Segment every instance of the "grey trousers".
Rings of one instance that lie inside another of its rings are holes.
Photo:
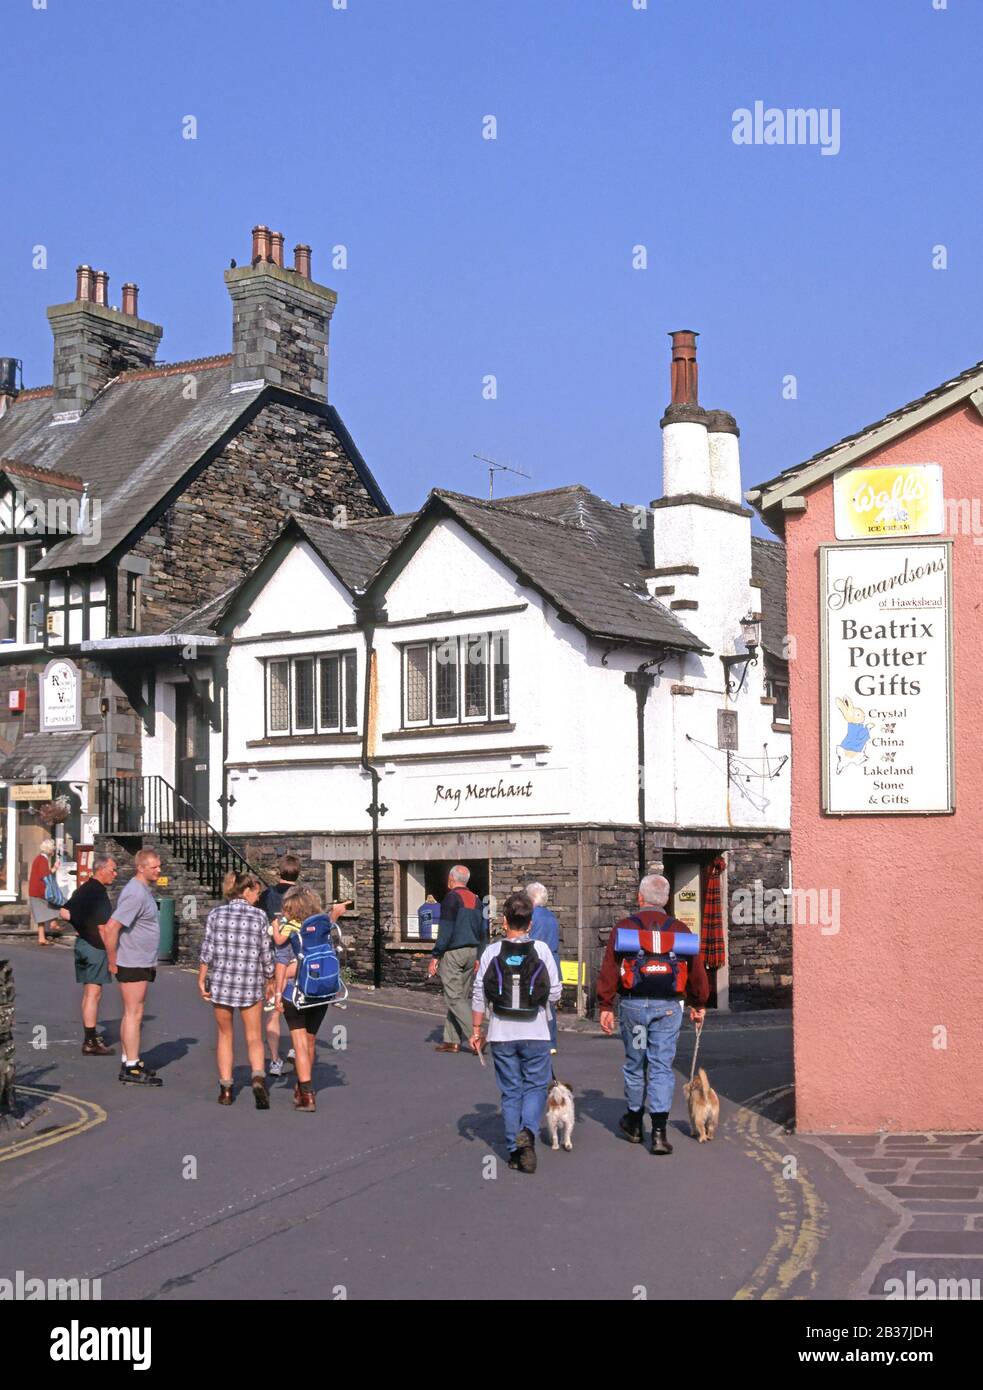
[[[471,999],[474,969],[477,953],[476,947],[465,947],[446,951],[441,958],[438,971],[441,982],[447,1013],[444,1025],[443,1038],[445,1043],[467,1044],[472,1031],[471,1012]]]

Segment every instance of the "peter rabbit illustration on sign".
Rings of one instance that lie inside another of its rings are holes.
[[[864,711],[852,703],[849,697],[836,697],[835,704],[847,723],[846,733],[836,749],[837,757],[837,774],[849,765],[861,765],[867,761],[867,747],[874,725],[868,722]]]

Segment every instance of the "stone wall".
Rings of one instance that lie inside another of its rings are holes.
[[[784,921],[774,921],[777,894],[787,886],[789,843],[788,835],[746,839],[732,849],[728,861],[730,984],[731,1005],[735,1009],[791,1007],[792,998],[792,927]],[[753,905],[749,915],[735,894],[742,891],[749,894]],[[750,922],[738,920],[748,915],[753,918]],[[755,883],[761,884],[761,892],[755,892]],[[772,890],[770,907],[766,890]]]
[[[142,581],[141,631],[145,633],[160,633],[189,611],[228,590],[250,570],[277,535],[288,512],[296,510],[331,518],[342,514],[353,520],[380,514],[338,438],[321,415],[273,402],[241,431],[134,547],[133,553],[149,560],[150,572]]]
[[[0,960],[0,1116],[15,1113],[16,1105],[15,1087],[16,1069],[13,1035],[15,993],[13,969],[9,961]]]
[[[549,889],[549,905],[560,925],[562,957],[577,959],[578,873],[578,839],[582,878],[583,910],[583,952],[586,965],[588,1005],[593,1003],[593,986],[611,925],[634,908],[638,877],[636,831],[630,827],[540,827],[538,855],[491,858],[489,887],[495,913],[508,893],[538,879]],[[747,927],[731,924],[729,932],[730,1004],[735,1010],[787,1006],[790,999],[791,939],[787,924],[759,922]],[[787,878],[788,835],[776,833],[757,837],[731,832],[702,834],[652,829],[647,838],[649,872],[660,868],[665,850],[697,854],[724,853],[728,863],[728,890],[731,898],[742,888],[752,892],[755,879],[780,890]],[[396,944],[396,861],[383,856],[380,867],[380,904],[383,935],[383,983],[409,988],[424,989],[431,945]],[[374,966],[372,864],[368,856],[356,859],[356,912],[342,920],[343,930],[354,943],[346,961],[359,981],[372,982]],[[328,894],[323,862],[312,857],[312,837],[296,836],[288,845],[282,836],[229,837],[254,867],[268,866],[287,848],[304,860],[304,878]],[[576,992],[572,985],[564,990],[563,1007],[574,1008]]]

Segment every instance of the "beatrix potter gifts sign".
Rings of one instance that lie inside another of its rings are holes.
[[[827,813],[849,815],[930,814],[952,812],[954,804],[952,717],[951,550],[950,542],[881,543],[821,547],[820,601],[821,613],[823,808]]]

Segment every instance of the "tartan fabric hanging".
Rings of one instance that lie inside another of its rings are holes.
[[[719,856],[704,870],[703,879],[702,929],[702,954],[704,967],[709,970],[721,968],[725,963],[725,947],[722,914],[720,880],[726,866],[723,858]]]

